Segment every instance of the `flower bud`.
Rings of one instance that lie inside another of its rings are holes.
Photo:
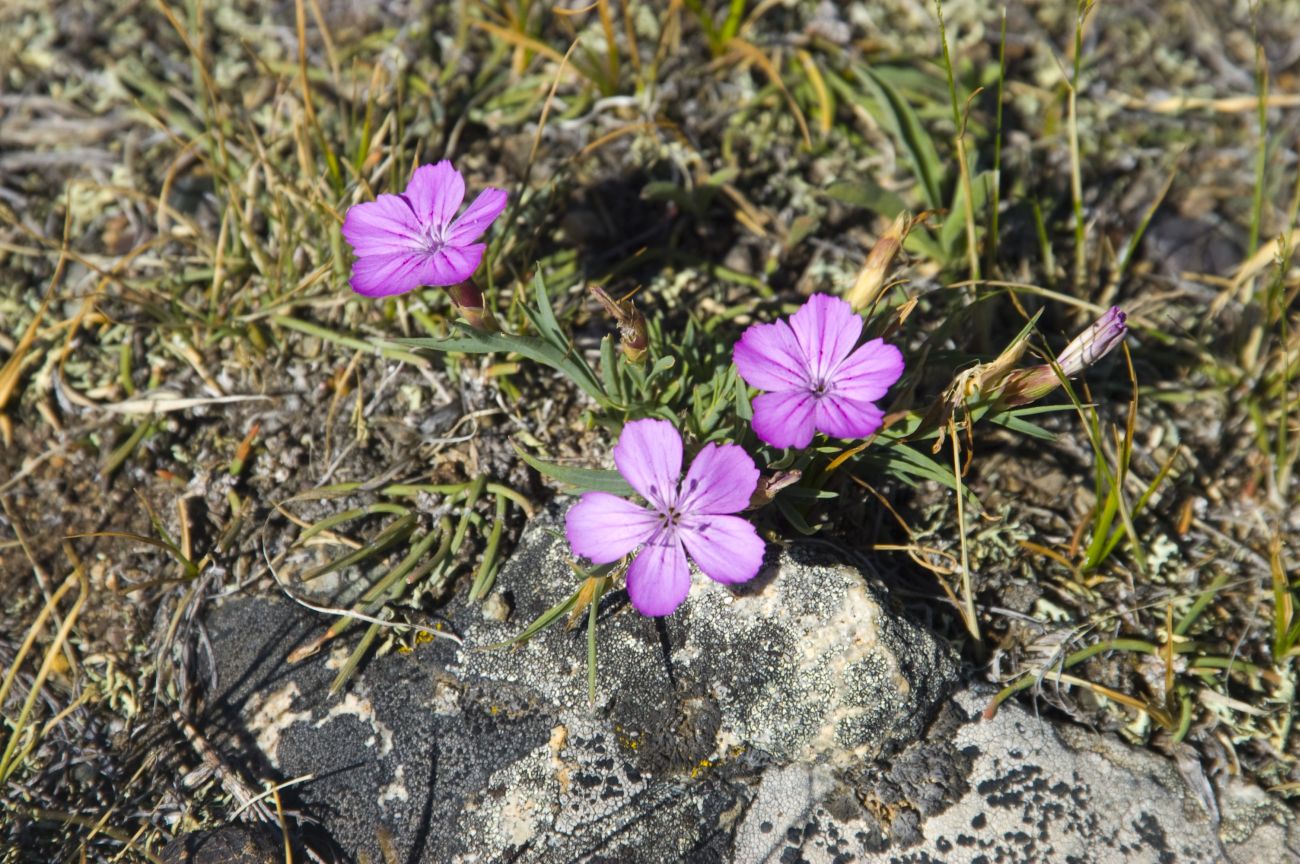
[[[491,310],[486,307],[482,291],[470,281],[464,281],[447,289],[455,307],[467,324],[474,329],[485,332],[494,332],[499,329]]]
[[[802,473],[799,469],[776,470],[769,475],[761,475],[746,510],[756,509],[765,506],[773,501],[780,490],[796,483],[801,479]]]
[[[911,214],[904,210],[896,218],[890,227],[878,240],[869,254],[853,286],[846,292],[845,298],[856,312],[874,305],[885,285],[886,277],[893,260],[910,230],[913,223]]]
[[[1055,360],[1065,378],[1073,377],[1097,362],[1121,343],[1126,333],[1126,314],[1118,307],[1111,307],[1106,313],[1067,345]],[[1061,379],[1051,363],[1013,371],[1006,377],[1000,395],[1001,404],[1011,406],[1023,405],[1035,401],[1058,387]]]
[[[648,349],[648,336],[646,320],[640,311],[636,308],[629,296],[615,301],[600,286],[590,285],[589,290],[610,316],[614,318],[620,330],[620,345],[628,362],[639,363],[644,359]]]

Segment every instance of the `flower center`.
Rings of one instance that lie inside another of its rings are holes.
[[[829,394],[834,387],[829,381],[820,379],[813,379],[810,383],[810,393],[815,399],[819,399]]]
[[[447,226],[435,223],[427,227],[425,233],[425,245],[429,254],[433,254],[439,251],[446,243],[446,232]]]
[[[674,505],[666,511],[659,513],[666,528],[675,528],[679,526],[684,515]]]

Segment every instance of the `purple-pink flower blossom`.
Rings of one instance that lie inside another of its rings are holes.
[[[466,280],[478,269],[486,244],[474,242],[504,209],[508,195],[502,190],[490,187],[483,190],[465,212],[456,217],[465,195],[464,177],[447,160],[417,168],[402,195],[380,194],[376,200],[355,205],[348,210],[341,232],[357,254],[350,283],[355,292],[373,298],[403,293],[422,286],[451,286]]]
[[[587,492],[566,516],[566,534],[573,552],[598,564],[612,563],[640,548],[627,570],[626,585],[633,607],[646,616],[670,615],[684,600],[691,584],[687,553],[707,576],[720,583],[740,583],[755,577],[762,565],[765,545],[750,522],[733,514],[746,508],[760,476],[750,456],[740,446],[707,444],[696,456],[680,486],[683,451],[681,436],[670,422],[644,418],[626,424],[613,452],[617,469],[649,506],[642,506],[605,492]]]
[[[749,326],[733,349],[733,359],[743,381],[766,392],[754,397],[752,426],[760,439],[774,447],[806,447],[817,431],[839,438],[864,438],[876,432],[883,423],[883,413],[875,404],[900,377],[905,364],[899,349],[876,338],[856,347],[864,324],[845,299],[816,293],[789,320]]]

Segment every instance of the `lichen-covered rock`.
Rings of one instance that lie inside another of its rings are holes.
[[[1233,785],[1221,793],[1222,820],[1217,826],[1167,759],[1098,734],[1073,728],[1061,734],[1048,722],[1013,704],[1005,705],[992,720],[978,719],[990,693],[965,691],[956,698],[957,724],[945,741],[930,737],[897,755],[891,766],[853,778],[853,795],[868,806],[848,809],[835,793],[844,778],[833,778],[824,768],[795,763],[766,773],[735,837],[736,861],[757,862],[803,861],[812,864],[849,861],[900,864],[1018,861],[1167,864],[1229,860],[1242,863],[1300,861],[1300,827],[1288,810],[1253,787]],[[949,748],[964,763],[965,779],[927,803],[913,790],[880,780],[942,759],[935,749]]]
[[[214,648],[219,689],[196,722],[245,774],[244,781],[256,789],[269,779],[308,778],[282,791],[288,809],[306,815],[303,843],[327,859],[356,860],[363,852],[372,861],[385,861],[385,849],[408,862],[444,862],[465,849],[465,841],[448,830],[470,800],[488,785],[490,778],[546,744],[557,721],[533,693],[506,685],[478,687],[445,674],[451,651],[449,643],[435,642],[410,653],[375,657],[338,697],[329,696],[329,686],[347,650],[288,665],[284,656],[327,624],[322,617],[283,600],[232,598],[208,614],[207,625]]]
[[[470,840],[466,845],[475,851],[462,853],[453,860],[465,863],[508,857],[516,862],[570,862],[598,853],[598,860],[617,862],[665,862],[689,860],[728,860],[732,828],[753,794],[747,784],[727,782],[723,774],[655,778],[641,773],[620,755],[623,747],[600,722],[576,721],[570,726],[557,727],[549,743],[492,777],[484,791],[467,806],[453,832]]]
[[[216,828],[177,836],[162,849],[159,857],[164,864],[278,864],[284,860],[283,840],[279,832],[266,825],[229,824]]]
[[[854,764],[917,738],[939,703],[955,685],[957,665],[946,644],[888,607],[883,597],[854,569],[803,558],[797,553],[783,553],[761,583],[734,591],[706,579],[697,586],[684,611],[685,647],[676,657],[697,680],[710,682],[718,702],[723,729],[741,746],[760,748],[781,761],[827,761],[839,765]]]
[[[638,745],[638,759],[644,769],[687,768],[702,759],[722,758],[728,750],[758,748],[779,761],[800,760],[850,765],[917,738],[934,709],[955,685],[957,666],[947,645],[888,607],[886,599],[854,568],[824,562],[798,549],[772,556],[771,565],[750,584],[727,587],[696,574],[691,594],[674,616],[659,620],[640,617],[614,593],[600,611],[597,708]],[[567,632],[557,626],[511,652],[462,652],[463,674],[526,685],[569,712],[588,712],[585,631]],[[467,645],[506,640],[530,619],[562,599],[574,586],[569,551],[553,522],[532,527],[500,576],[499,585],[514,593],[517,619],[505,625],[479,620],[466,633]]]
[[[554,515],[531,528],[497,581],[517,612],[508,623],[483,618],[478,609],[452,606],[453,625],[467,638],[464,649],[442,641],[370,659],[337,698],[327,689],[347,649],[286,666],[285,656],[326,624],[321,617],[283,600],[230,598],[207,614],[219,686],[195,723],[252,785],[311,776],[281,792],[307,847],[328,860],[545,864],[582,861],[658,864],[673,861],[736,862],[1135,862],[1296,860],[1298,825],[1290,812],[1254,787],[1230,787],[1220,799],[1217,825],[1166,759],[1083,730],[1054,726],[1011,704],[989,722],[978,719],[989,693],[949,695],[956,664],[940,642],[898,614],[855,570],[784,552],[754,583],[732,590],[699,578],[686,604],[668,619],[643,619],[614,591],[601,602],[597,704],[588,705],[585,628],[552,627],[519,648],[486,651],[475,647],[507,639],[576,585]]]
[[[621,592],[611,592],[600,606],[597,705],[588,705],[585,631],[551,627],[518,649],[481,650],[516,634],[526,622],[563,598],[576,584],[554,514],[532,526],[497,580],[516,612],[508,623],[485,618],[475,609],[453,609],[453,622],[467,642],[459,652],[443,641],[371,660],[338,698],[326,693],[346,650],[286,667],[283,657],[325,623],[317,616],[285,602],[233,599],[208,615],[222,688],[200,724],[230,731],[229,744],[256,748],[243,758],[256,779],[315,776],[287,791],[291,804],[318,818],[345,852],[378,860],[385,847],[407,861],[570,861],[593,853],[617,861],[728,860],[734,831],[767,764],[803,760],[836,767],[854,764],[912,740],[956,679],[956,664],[945,646],[923,629],[897,616],[856,570],[786,553],[752,584],[733,591],[700,577],[687,603],[670,619],[653,620],[634,613]]]

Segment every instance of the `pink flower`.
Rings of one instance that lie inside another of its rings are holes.
[[[742,583],[754,577],[761,567],[765,545],[749,521],[733,515],[747,507],[760,475],[752,460],[740,446],[708,444],[698,453],[679,488],[683,453],[681,434],[668,421],[645,419],[627,423],[613,452],[618,471],[649,504],[647,508],[605,492],[588,492],[567,512],[566,534],[573,552],[598,564],[612,563],[640,548],[627,570],[627,589],[633,606],[645,616],[670,615],[684,600],[691,584],[687,552],[705,575],[721,583]]]
[[[752,426],[760,439],[775,447],[807,447],[817,430],[837,438],[864,438],[876,432],[883,422],[883,412],[874,404],[902,374],[904,364],[901,351],[877,338],[855,348],[864,324],[846,300],[819,294],[812,296],[788,321],[751,325],[736,344],[732,354],[738,373],[748,384],[766,392],[754,398]]]
[[[454,218],[464,198],[465,188],[462,175],[447,160],[417,168],[402,195],[380,194],[375,201],[358,204],[349,209],[341,232],[354,249],[357,257],[350,282],[354,292],[376,298],[403,293],[422,286],[452,286],[469,278],[478,267],[486,246],[475,242],[505,207],[507,194],[500,189],[486,188],[458,218]]]

